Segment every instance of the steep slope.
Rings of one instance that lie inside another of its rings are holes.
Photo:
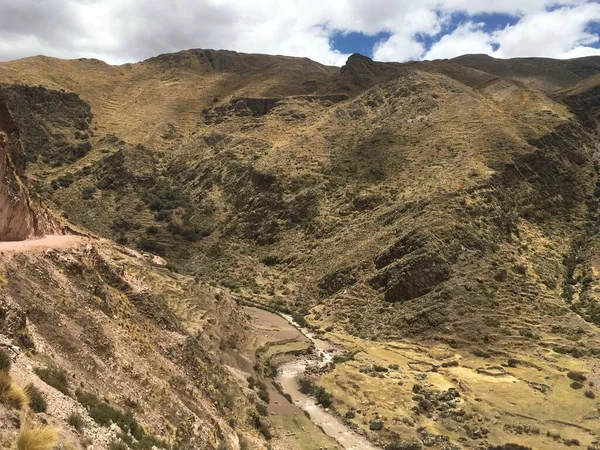
[[[260,402],[238,374],[240,365],[251,366],[254,349],[245,346],[251,339],[246,316],[229,295],[191,278],[167,270],[157,258],[139,253],[99,238],[75,236],[69,223],[55,218],[41,202],[31,200],[22,172],[13,161],[25,162],[24,145],[20,138],[21,131],[8,106],[15,104],[9,93],[31,91],[1,87],[0,186],[0,253],[0,346],[2,350],[2,369],[6,370],[6,351],[14,361],[9,374],[14,383],[23,386],[30,384],[29,393],[38,396],[36,407],[7,402],[5,392],[0,397],[0,438],[3,448],[12,448],[19,423],[22,430],[30,421],[49,423],[59,429],[62,448],[113,448],[124,443],[135,449],[163,448],[168,449],[267,448],[264,438],[256,429],[269,427],[254,405]],[[33,116],[21,110],[18,115],[32,121]],[[55,234],[44,239],[24,241],[45,234]],[[28,146],[43,151],[45,147],[28,142]],[[54,118],[42,115],[46,126]],[[49,149],[59,152],[61,148],[50,144]],[[56,100],[52,111],[61,112]],[[44,129],[33,126],[24,131]]]
[[[55,233],[60,232],[61,228],[58,221],[36,201],[31,198],[29,191],[20,178],[24,168],[19,130],[0,92],[0,178],[1,182],[0,187],[0,241],[13,240],[20,240],[49,233]]]

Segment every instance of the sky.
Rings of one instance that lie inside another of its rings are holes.
[[[501,58],[532,56],[562,58],[600,55],[600,0],[228,0],[0,0],[0,60],[4,61],[41,54],[64,58],[97,58],[112,64],[140,61],[156,55],[192,48],[217,49],[307,57],[325,64],[342,66],[351,53],[360,53],[380,61],[399,61],[450,58],[469,53],[482,53]]]

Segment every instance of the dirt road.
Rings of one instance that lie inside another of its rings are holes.
[[[49,235],[39,239],[31,239],[19,241],[6,241],[0,242],[0,252],[12,252],[16,253],[30,251],[38,251],[50,249],[60,249],[69,248],[75,245],[85,243],[91,240],[90,238],[74,235]]]

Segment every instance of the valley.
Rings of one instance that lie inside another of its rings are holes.
[[[48,401],[46,411],[0,405],[0,432],[6,447],[16,439],[25,419],[56,428],[62,448],[103,450],[198,449],[264,449],[281,450],[360,449],[411,450],[600,448],[599,358],[600,319],[598,103],[600,58],[557,60],[535,58],[495,59],[481,54],[448,60],[385,64],[355,53],[339,69],[301,58],[194,49],[116,67],[92,59],[64,60],[40,56],[0,64],[0,343],[11,352],[10,382],[37,387]]]

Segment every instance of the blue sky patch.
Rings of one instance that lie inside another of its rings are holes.
[[[345,54],[359,53],[371,57],[373,49],[377,42],[387,40],[391,34],[387,32],[382,32],[371,36],[356,32],[347,33],[335,32],[331,38],[330,41],[333,48]]]
[[[443,35],[451,33],[462,24],[470,22],[482,24],[482,30],[487,33],[502,29],[510,25],[514,25],[520,21],[519,16],[499,13],[489,13],[470,16],[467,13],[458,12],[451,14],[449,22],[445,25],[440,33],[436,35],[431,35],[420,33],[414,36],[415,40],[423,45],[427,52]],[[330,40],[332,48],[346,54],[359,53],[371,57],[373,56],[373,49],[378,42],[387,40],[392,33],[386,32],[381,32],[374,35],[367,35],[357,32],[345,33],[337,32],[332,35]],[[594,32],[598,33],[599,29]],[[597,26],[600,24],[593,24]]]

